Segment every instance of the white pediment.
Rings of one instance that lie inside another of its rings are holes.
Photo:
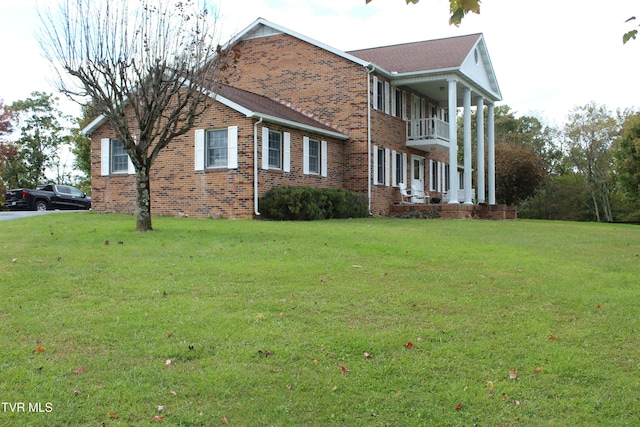
[[[480,38],[474,47],[468,54],[460,68],[460,72],[475,82],[479,86],[501,98],[501,93],[497,81],[488,53],[484,39]]]

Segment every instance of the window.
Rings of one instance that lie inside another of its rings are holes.
[[[395,153],[395,157],[394,161],[395,167],[395,184],[403,183],[405,182],[404,177],[404,167],[403,154],[401,153]]]
[[[201,171],[207,169],[218,169],[223,168],[234,169],[238,168],[238,126],[232,126],[223,129],[211,130],[197,129],[195,132],[195,171]]]
[[[374,146],[373,153],[373,162],[374,184],[385,184],[385,149]]]
[[[284,172],[290,172],[290,134],[286,132],[275,131],[265,127],[262,127],[262,169],[267,170],[272,169],[281,170]]]
[[[431,177],[430,182],[430,191],[440,191],[439,181],[440,171],[439,162],[432,160],[430,162],[430,172]]]
[[[268,163],[269,169],[282,169],[282,135],[280,132],[272,131],[270,129],[268,137]]]
[[[228,163],[228,132],[227,128],[222,130],[214,130],[206,131],[206,153],[205,160],[206,162],[205,167],[209,168],[218,167],[227,167]]]
[[[377,81],[377,88],[376,109],[381,110],[384,108],[384,82],[380,81]]]
[[[111,142],[110,160],[111,168],[110,173],[128,173],[128,161],[129,157],[123,145],[120,140],[116,139],[112,139]]]
[[[309,140],[309,146],[308,166],[310,174],[320,174],[320,142],[316,140]]]
[[[444,191],[449,191],[450,187],[450,167],[447,163],[444,168]]]
[[[113,174],[131,174],[135,173],[134,167],[122,143],[118,139],[102,138],[101,140],[100,157],[100,172],[101,176],[107,176]]]
[[[390,112],[390,83],[381,81],[375,76],[373,78],[373,108],[377,110],[383,111],[387,114],[391,113]]]
[[[327,158],[328,154],[328,148],[327,141],[320,141],[312,139],[308,137],[303,137],[303,173],[306,175],[319,175],[323,177],[327,177],[328,169],[328,162]]]
[[[396,117],[400,117],[407,114],[405,112],[403,115],[404,106],[403,97],[403,92],[397,88],[392,87],[392,115]],[[405,94],[404,98],[406,98]]]

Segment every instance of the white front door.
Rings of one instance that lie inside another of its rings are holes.
[[[424,169],[425,159],[426,158],[414,155],[411,155],[411,188],[417,188],[424,192]]]

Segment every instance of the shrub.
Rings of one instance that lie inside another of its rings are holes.
[[[267,218],[278,220],[310,220],[366,217],[368,212],[368,204],[365,194],[351,192],[344,189],[320,189],[303,186],[283,186],[270,189],[260,200],[259,207],[262,214]]]

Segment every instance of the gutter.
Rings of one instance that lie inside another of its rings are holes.
[[[367,181],[368,201],[368,212],[369,216],[372,216],[371,204],[372,194],[372,168],[371,149],[372,145],[371,136],[371,76],[375,69],[375,66],[371,63],[366,66],[367,70],[367,175],[368,183]]]
[[[259,202],[258,191],[259,187],[258,166],[258,125],[263,122],[263,118],[261,116],[258,121],[254,123],[254,212],[256,216],[260,216],[259,207]]]

